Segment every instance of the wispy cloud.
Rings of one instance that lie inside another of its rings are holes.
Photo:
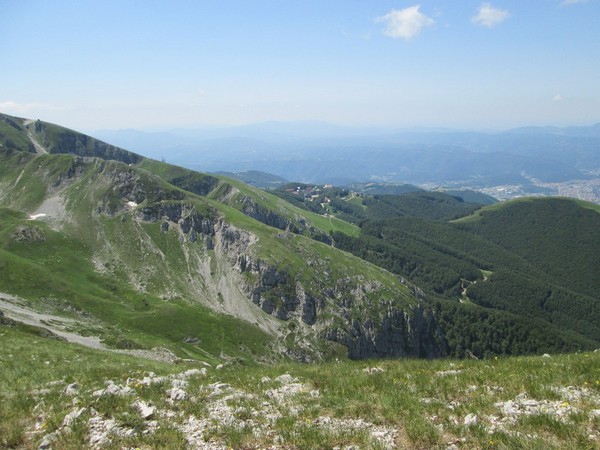
[[[567,6],[577,4],[587,3],[590,1],[588,0],[563,0],[561,3],[562,6]]]
[[[552,100],[555,102],[561,102],[563,100],[563,96],[560,94],[556,94],[553,98]]]
[[[472,17],[472,22],[477,25],[486,27],[490,28],[502,22],[508,18],[510,14],[507,10],[503,10],[495,7],[488,3],[482,3],[478,11],[477,15]]]
[[[419,11],[420,5],[413,6],[399,10],[393,10],[384,16],[376,18],[376,22],[381,22],[385,24],[384,34],[390,37],[408,40],[420,33],[422,29],[433,25],[435,21]]]
[[[12,114],[25,114],[33,112],[42,111],[53,111],[62,110],[63,108],[51,105],[44,103],[37,103],[33,102],[29,103],[21,103],[13,101],[4,101],[0,103],[0,111],[5,113]]]

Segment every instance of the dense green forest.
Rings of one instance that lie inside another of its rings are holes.
[[[553,198],[515,201],[482,209],[473,215],[457,221],[445,220],[469,210],[472,205],[456,201],[454,205],[445,198],[432,202],[438,195],[412,193],[392,199],[376,197],[367,200],[383,210],[385,204],[397,204],[407,212],[407,205],[421,205],[402,217],[362,221],[360,237],[351,237],[338,232],[333,234],[335,245],[411,281],[424,290],[430,300],[440,300],[437,305],[453,355],[464,356],[464,349],[471,348],[474,355],[532,353],[542,349],[567,351],[582,345],[600,341],[600,275],[600,213],[571,200]]]
[[[471,348],[474,355],[535,353],[541,351],[569,350],[597,344],[600,340],[600,251],[600,213],[588,204],[560,198],[525,199],[482,207],[493,202],[469,192],[429,192],[409,186],[399,186],[400,195],[382,194],[383,186],[372,194],[351,192],[347,189],[321,187],[302,184],[290,184],[274,192],[281,197],[300,207],[317,213],[328,214],[359,225],[362,230],[357,238],[340,232],[331,233],[335,246],[382,267],[413,283],[425,292],[430,301],[436,301],[451,350],[455,356],[465,356],[465,349]],[[477,199],[482,203],[469,202],[464,199]]]
[[[470,191],[458,192],[454,195],[442,192],[429,192],[409,185],[396,188],[402,193],[398,195],[385,193],[368,194],[351,191],[347,188],[342,188],[311,185],[299,183],[290,183],[270,192],[301,208],[320,214],[333,214],[340,219],[359,224],[369,220],[385,219],[401,217],[419,218],[438,221],[456,219],[472,213],[483,205],[490,202],[483,196],[477,196]],[[467,198],[480,199],[482,203],[465,201],[461,195]],[[382,188],[381,192],[389,192]]]

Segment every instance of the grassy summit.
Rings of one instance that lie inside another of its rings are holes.
[[[455,360],[348,361],[314,365],[292,363],[252,367],[233,362],[218,367],[189,361],[174,365],[85,348],[37,335],[34,329],[7,324],[0,326],[0,446],[8,448],[36,448],[43,443],[59,448],[299,448],[304,449],[355,446],[367,448],[596,448],[600,443],[600,353],[585,353],[555,356],[497,358],[485,361]]]

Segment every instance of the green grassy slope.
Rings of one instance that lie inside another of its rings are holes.
[[[356,446],[363,448],[446,448],[455,445],[466,448],[504,449],[509,448],[553,449],[598,447],[600,429],[598,411],[600,404],[600,355],[596,353],[493,359],[487,361],[453,360],[349,361],[316,365],[282,364],[267,366],[245,366],[231,362],[221,369],[190,362],[174,365],[89,349],[40,336],[34,329],[11,325],[0,318],[0,445],[4,448],[36,448],[54,432],[53,448],[90,448],[98,437],[96,430],[110,421],[118,427],[106,435],[102,448],[184,448],[200,444],[236,448],[295,448],[302,449]],[[118,389],[130,389],[125,395],[100,395],[110,379]],[[176,384],[182,386],[187,399],[171,401],[168,392]],[[154,409],[146,419],[136,406],[141,400]],[[191,369],[207,371],[187,377],[182,374]],[[286,385],[276,379],[287,374],[292,381]]]
[[[83,156],[90,156],[121,161],[128,163],[134,163],[142,160],[141,156],[98,140],[64,127],[38,120],[36,121],[10,116],[0,113],[0,144],[8,149],[25,151],[33,153],[44,153],[55,154],[68,153]]]
[[[21,150],[0,148],[2,197],[0,205],[3,209],[0,263],[5,267],[0,280],[0,290],[35,301],[49,296],[102,322],[96,331],[110,345],[146,348],[165,345],[182,356],[217,358],[218,354],[254,359],[279,354],[315,358],[339,355],[340,346],[324,340],[326,336],[346,344],[362,336],[351,329],[377,326],[390,309],[398,312],[396,320],[408,320],[418,303],[411,291],[390,273],[313,239],[337,229],[355,234],[356,226],[299,210],[277,198],[233,180],[212,177],[144,159],[135,165],[109,159],[83,158],[70,154],[35,154]],[[286,228],[266,226],[261,217],[252,218],[252,210],[288,221]],[[200,342],[191,346],[182,342],[189,336]],[[44,237],[39,241],[28,239],[37,233]],[[27,220],[30,214],[40,215],[36,221]],[[407,310],[406,319],[399,312]]]
[[[43,222],[26,220],[23,213],[0,208],[0,290],[30,299],[32,307],[64,315],[66,311],[74,311],[76,317],[94,317],[93,321],[84,320],[79,331],[99,336],[109,346],[119,348],[138,348],[147,349],[163,346],[175,351],[180,357],[193,357],[217,362],[221,353],[252,360],[271,351],[271,337],[246,322],[215,313],[204,306],[176,300],[169,302],[162,301],[155,293],[139,292],[119,277],[102,275],[92,265],[92,246],[63,233],[54,231]],[[39,239],[19,242],[12,237],[20,229],[37,230]],[[188,337],[195,337],[201,344],[187,344],[183,341]]]
[[[141,167],[159,176],[170,183],[188,191],[211,198],[248,214],[268,225],[283,229],[289,229],[297,233],[315,237],[326,237],[330,231],[339,231],[352,235],[358,235],[358,227],[345,221],[313,213],[294,206],[272,194],[251,186],[238,180],[220,175],[216,176],[202,174],[186,169],[156,161],[146,159],[140,163]]]

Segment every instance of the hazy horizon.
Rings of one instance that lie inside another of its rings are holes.
[[[267,121],[287,122],[316,121],[337,125],[409,130],[414,128],[499,131],[522,126],[584,126],[600,122],[600,61],[598,57],[600,0],[550,0],[542,2],[523,2],[515,0],[446,2],[440,0],[406,1],[263,1],[177,2],[97,0],[24,1],[3,3],[0,10],[2,69],[0,73],[0,112],[52,122],[79,130],[156,129],[250,125]]]
[[[337,128],[342,132],[346,131],[359,133],[363,131],[366,136],[371,132],[378,134],[414,133],[499,133],[524,128],[551,128],[590,127],[600,124],[600,120],[587,123],[576,123],[565,125],[558,125],[542,123],[538,124],[522,123],[511,127],[501,128],[481,127],[477,128],[473,127],[413,126],[406,126],[346,124],[339,124],[316,119],[292,120],[287,121],[271,119],[258,122],[252,122],[236,124],[214,124],[192,123],[173,126],[160,126],[162,125],[121,128],[97,128],[76,130],[88,133],[101,132],[124,132],[165,133],[181,131],[225,131],[239,129],[261,128],[265,126],[282,127],[312,127],[330,129]]]

